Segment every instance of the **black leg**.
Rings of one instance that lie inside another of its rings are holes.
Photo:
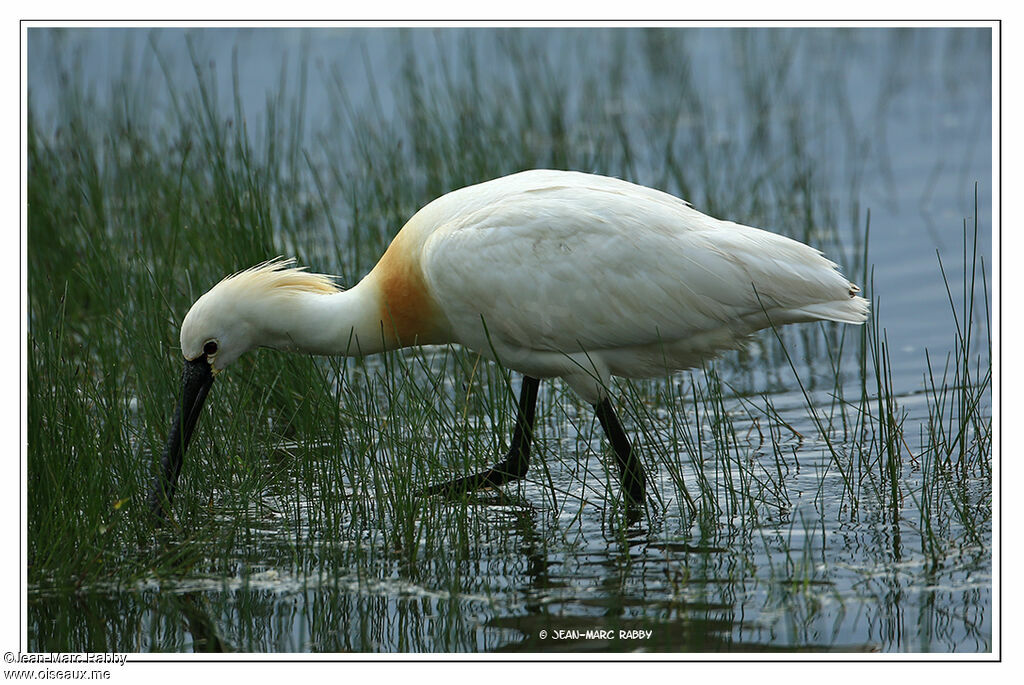
[[[628,504],[635,505],[643,504],[645,496],[645,479],[643,467],[633,450],[614,409],[607,397],[601,403],[594,405],[597,416],[615,452],[620,473],[623,492],[625,497],[629,500]]]
[[[534,418],[539,379],[524,375],[519,401],[516,423],[509,452],[505,459],[486,471],[429,487],[422,491],[422,495],[428,496],[440,494],[453,495],[469,492],[482,488],[495,488],[505,483],[523,478],[527,472],[534,424]]]

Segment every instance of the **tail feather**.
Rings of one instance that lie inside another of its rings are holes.
[[[795,311],[805,314],[811,319],[821,319],[852,324],[862,324],[867,320],[870,310],[870,302],[862,297],[856,296],[848,299],[818,303],[801,307]]]

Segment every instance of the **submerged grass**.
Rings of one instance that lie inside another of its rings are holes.
[[[869,280],[868,230],[841,232],[814,148],[814,113],[805,110],[792,46],[768,33],[734,33],[741,107],[725,123],[701,95],[685,33],[609,34],[607,62],[619,66],[638,40],[651,90],[668,93],[640,113],[627,95],[634,73],[589,68],[585,40],[569,40],[577,71],[559,71],[536,47],[540,34],[498,30],[486,45],[405,34],[399,79],[386,94],[367,58],[369,96],[356,102],[338,65],[282,67],[278,88],[258,115],[245,111],[236,57],[227,96],[194,41],[186,44],[192,74],[186,82],[153,36],[143,64],[97,98],[59,35],[50,59],[60,98],[51,124],[42,122],[28,88],[28,576],[33,592],[30,643],[40,650],[241,649],[453,651],[515,646],[549,650],[534,634],[566,615],[598,624],[665,627],[656,649],[760,649],[778,640],[791,646],[914,648],[898,636],[872,634],[849,646],[845,611],[829,611],[872,583],[878,567],[908,558],[902,537],[918,541],[930,574],[982,568],[991,540],[991,336],[979,344],[979,324],[990,316],[976,209],[973,237],[965,229],[963,290],[946,278],[956,334],[949,356],[939,365],[930,356],[924,386],[910,395],[894,385],[880,297],[863,334],[830,325],[789,328],[758,337],[751,349],[668,381],[618,382],[615,400],[652,476],[654,505],[638,529],[622,516],[614,468],[591,410],[557,383],[542,386],[533,469],[523,485],[450,503],[414,496],[422,485],[488,466],[504,451],[513,426],[518,379],[500,367],[453,347],[409,350],[370,359],[307,359],[260,350],[217,379],[186,464],[173,527],[156,537],[144,515],[144,495],[169,425],[180,370],[176,327],[194,299],[224,275],[283,253],[351,285],[372,266],[402,223],[427,201],[454,188],[530,167],[562,167],[619,175],[682,195],[712,214],[792,231]],[[107,628],[75,622],[69,590],[104,595],[98,616],[126,616],[136,632],[101,638]],[[836,528],[877,537],[851,560],[831,539]],[[322,131],[307,127],[311,82],[331,105]],[[283,617],[273,595],[285,575],[303,619]],[[764,616],[788,612],[786,636],[741,617],[747,609]],[[819,636],[822,621],[835,623],[833,638]],[[580,592],[578,577],[594,582],[597,593]]]

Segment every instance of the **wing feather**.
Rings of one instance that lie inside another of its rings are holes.
[[[850,283],[817,250],[777,234],[707,217],[671,195],[614,179],[561,173],[556,184],[549,179],[462,205],[467,210],[434,208],[434,214],[444,219],[425,242],[421,260],[429,287],[449,320],[457,340],[470,345],[482,345],[483,325],[494,343],[535,350],[569,352],[629,348],[683,340],[731,327],[740,335],[762,327],[752,323],[765,306],[769,311],[796,312],[789,320],[830,319],[827,303],[851,299]],[[848,320],[857,316],[836,307]]]

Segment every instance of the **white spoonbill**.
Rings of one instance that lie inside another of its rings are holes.
[[[152,510],[163,518],[172,499],[186,449],[214,376],[245,352],[260,346],[316,355],[366,355],[414,345],[458,343],[523,374],[518,414],[508,456],[489,470],[426,489],[426,493],[463,492],[519,479],[527,472],[539,379],[559,377],[592,406],[615,451],[624,495],[635,505],[645,497],[645,475],[608,397],[611,376],[646,378],[693,367],[725,350],[739,346],[751,333],[769,326],[823,320],[860,324],[868,317],[869,304],[819,251],[782,235],[706,216],[672,195],[618,179],[575,172],[534,169],[450,192],[419,210],[399,232],[375,267],[352,289],[340,290],[330,277],[291,268],[291,261],[274,260],[225,278],[195,302],[183,321],[179,337],[185,362],[181,398],[149,501]]]

